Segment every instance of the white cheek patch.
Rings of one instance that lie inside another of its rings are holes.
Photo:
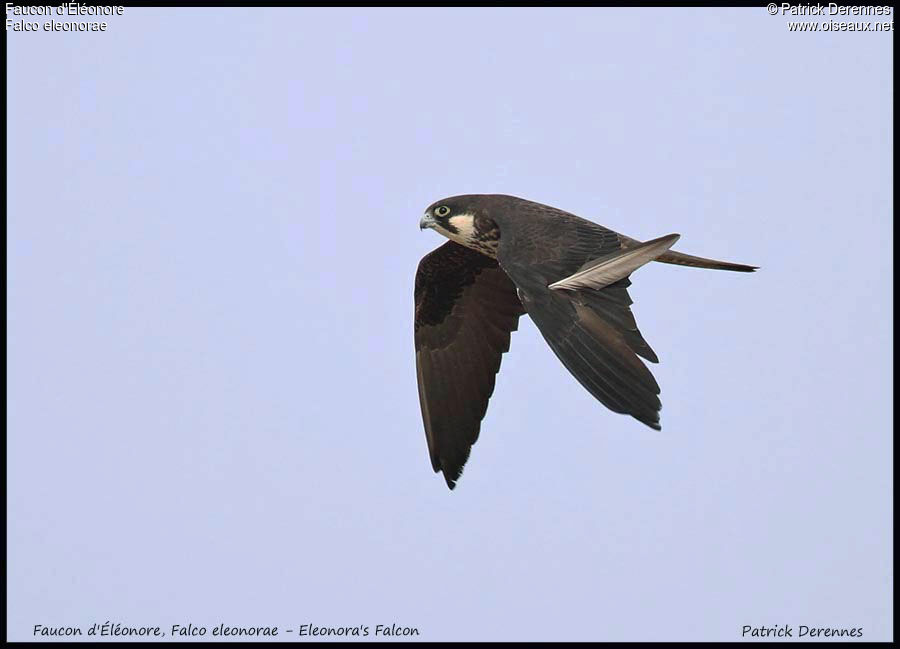
[[[472,241],[475,239],[475,235],[474,216],[470,214],[463,214],[454,216],[449,219],[449,224],[458,231],[452,234],[448,234],[448,237],[460,243]]]

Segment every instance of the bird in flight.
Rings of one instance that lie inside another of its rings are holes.
[[[639,356],[655,364],[659,360],[639,331],[630,309],[629,274],[651,261],[703,268],[751,272],[757,267],[697,257],[669,249],[680,236],[674,233],[644,243],[556,208],[508,195],[462,195],[439,200],[426,209],[419,228],[432,228],[450,240],[421,259],[416,275],[414,332],[418,391],[429,452],[434,472],[442,472],[448,487],[453,490],[477,438],[500,365],[520,316],[527,312],[559,360],[588,392],[613,412],[626,414],[659,431],[659,386]]]

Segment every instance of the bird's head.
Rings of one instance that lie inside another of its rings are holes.
[[[466,237],[466,233],[474,228],[475,211],[471,208],[469,203],[460,197],[451,197],[435,202],[427,208],[420,222],[420,229],[432,228],[444,236],[462,243],[459,239]]]
[[[428,207],[420,221],[420,229],[430,228],[435,230],[447,238],[467,247],[481,249],[485,247],[485,236],[496,227],[488,215],[486,197],[477,195],[451,197],[437,201]]]

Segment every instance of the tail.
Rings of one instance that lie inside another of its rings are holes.
[[[709,259],[690,255],[670,250],[655,259],[655,261],[671,264],[702,268],[743,272],[754,272],[759,267]]]
[[[759,267],[715,260],[711,259],[694,256],[670,250],[657,257],[654,261],[671,264],[710,269],[725,270],[741,272],[755,272]],[[618,234],[622,248],[632,248],[643,244],[640,241]]]

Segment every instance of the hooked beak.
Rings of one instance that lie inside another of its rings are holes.
[[[435,220],[430,213],[425,213],[420,221],[420,230],[423,230],[427,228],[433,228],[436,224]]]

